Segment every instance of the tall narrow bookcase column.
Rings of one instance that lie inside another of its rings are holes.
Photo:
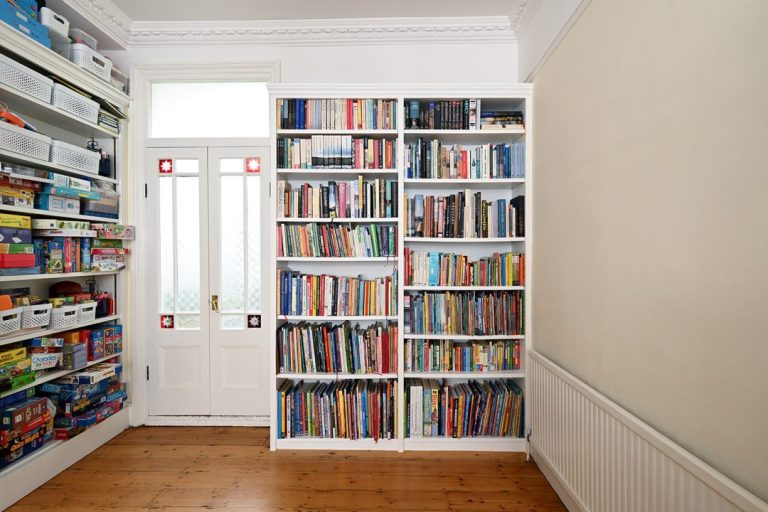
[[[530,85],[451,87],[435,85],[280,85],[270,86],[272,130],[271,219],[274,253],[271,265],[277,313],[270,326],[275,336],[273,346],[271,449],[493,450],[520,451],[525,450],[523,408],[527,351],[531,345],[530,321],[531,251],[531,135],[532,89]],[[328,310],[327,301],[348,303],[348,285],[314,276],[352,277],[395,292],[392,299],[383,291],[388,310]],[[433,307],[433,315],[418,318],[449,319],[444,305],[478,306],[478,322],[452,318],[448,323],[428,321],[416,327],[414,308]],[[421,217],[426,211],[434,221],[421,218],[422,228],[414,233],[414,203]],[[393,425],[382,428],[381,414],[394,411]],[[323,288],[314,294],[296,293],[295,286],[312,287]],[[326,285],[338,290],[338,296],[326,295]]]

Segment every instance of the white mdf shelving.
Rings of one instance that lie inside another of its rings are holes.
[[[379,176],[398,180],[398,218],[380,222],[396,222],[398,229],[398,257],[365,258],[271,257],[271,270],[274,277],[278,268],[295,270],[305,263],[344,263],[343,274],[387,275],[396,266],[398,298],[397,312],[390,316],[366,317],[371,321],[396,321],[398,326],[398,369],[390,378],[397,379],[397,439],[386,441],[309,438],[276,439],[277,388],[283,380],[313,379],[303,374],[272,373],[272,426],[271,449],[368,450],[372,449],[421,450],[525,451],[525,440],[516,438],[404,439],[406,378],[471,379],[514,378],[524,389],[527,351],[530,347],[531,228],[532,168],[531,164],[532,86],[528,84],[456,86],[438,84],[338,85],[294,84],[270,85],[272,161],[276,161],[276,144],[279,137],[308,137],[314,135],[354,135],[397,140],[397,169],[289,169],[273,167],[271,181],[286,180],[293,184],[308,181],[318,182],[349,179],[361,174],[367,179]],[[436,190],[447,191],[467,189],[502,194],[504,198],[526,195],[526,237],[468,238],[428,238],[406,237],[404,196],[411,192]],[[524,293],[527,302],[525,324],[528,331],[523,335],[476,336],[472,335],[407,334],[404,323],[404,294],[419,291],[514,291]],[[439,139],[446,144],[463,144],[469,147],[490,143],[495,144],[524,142],[526,146],[525,178],[418,179],[405,177],[405,147],[420,138]],[[405,246],[425,251],[458,252],[461,247],[474,258],[502,250],[526,253],[526,286],[404,286],[405,261],[400,257]],[[277,129],[276,100],[296,98],[323,99],[348,98],[394,99],[397,103],[397,130],[295,130]],[[476,342],[503,340],[524,340],[522,370],[484,373],[454,372],[404,372],[404,339],[453,340],[459,342]],[[526,126],[492,130],[431,130],[406,128],[405,107],[408,99],[436,100],[457,98],[481,98],[484,109],[524,110]],[[284,321],[356,321],[355,317],[277,316],[271,320],[272,333]],[[282,223],[310,223],[317,219],[281,219],[276,216],[276,199],[273,194],[270,214],[273,227]],[[371,219],[333,219],[333,223],[342,222],[373,223]],[[272,357],[276,361],[277,345],[274,341],[271,345]],[[380,269],[370,263],[387,263]],[[276,236],[273,228],[272,241],[275,247]],[[328,274],[337,272],[329,266]]]
[[[369,322],[393,320],[397,320],[398,316],[385,316],[381,315],[365,316],[309,316],[287,315],[278,315],[279,320],[298,321],[333,322],[341,322],[345,321],[356,322]]]
[[[96,124],[89,122],[5,85],[0,85],[0,99],[13,111],[40,122],[45,134],[47,127],[82,138],[110,139],[109,147],[102,146],[112,153],[116,178],[105,177],[0,149],[0,161],[51,171],[65,175],[113,184],[121,194],[121,206],[132,201],[131,192],[122,189],[122,181],[130,172],[123,164],[127,146],[123,134],[130,132],[128,119],[121,121],[122,134],[117,134]],[[6,508],[127,428],[129,424],[130,406],[126,404],[125,409],[68,441],[51,441],[38,450],[0,471],[0,509]],[[11,58],[72,85],[96,99],[106,100],[128,114],[132,102],[126,94],[4,23],[0,23],[0,49]],[[0,282],[16,283],[21,286],[59,279],[111,278],[98,280],[100,288],[109,290],[114,294],[119,310],[130,303],[130,296],[125,292],[131,288],[123,285],[123,271],[117,272],[83,272],[63,274],[39,274],[20,276],[0,276]],[[97,216],[61,213],[39,209],[0,205],[0,212],[35,217],[86,221],[98,223],[130,223],[131,219],[124,216],[125,208],[120,208],[120,219],[113,219]],[[0,339],[0,347],[37,337],[49,336],[72,330],[122,320],[121,315],[111,315],[63,329],[53,328],[23,330]],[[132,346],[131,322],[124,322],[123,353],[99,360],[107,360],[117,356],[125,365]],[[61,370],[43,374],[32,384],[24,387],[29,388],[78,370]],[[130,381],[131,372],[128,364],[121,376],[127,382],[129,393],[133,388]],[[30,178],[47,184],[50,180]],[[23,179],[31,179],[25,176],[17,176]],[[92,360],[88,366],[98,363]],[[1,394],[7,395],[18,390]]]
[[[280,379],[299,380],[308,380],[312,381],[319,380],[337,381],[346,380],[373,380],[396,379],[399,375],[396,373],[374,374],[369,373],[365,374],[323,373],[281,373],[276,376]]]
[[[339,224],[355,223],[356,224],[392,224],[400,222],[397,218],[357,218],[347,217],[325,218],[278,218],[277,223],[316,223]]]
[[[10,276],[0,276],[0,283],[4,282],[27,281],[49,280],[56,279],[65,279],[85,277],[92,277],[113,276],[120,273],[122,271],[107,271],[103,272],[78,272],[66,273],[44,274],[33,274]]]

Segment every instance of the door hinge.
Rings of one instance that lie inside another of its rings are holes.
[[[147,364],[146,369],[146,380],[149,381],[150,379],[150,368]]]
[[[269,197],[271,197],[271,182],[269,182]]]
[[[145,183],[145,198],[148,198],[148,185],[149,184]]]

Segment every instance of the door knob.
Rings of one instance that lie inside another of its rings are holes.
[[[213,295],[212,294],[210,304],[211,302],[211,307],[212,311],[219,313],[219,299],[218,295]]]

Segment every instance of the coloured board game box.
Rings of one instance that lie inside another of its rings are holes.
[[[55,413],[50,410],[46,410],[40,417],[28,423],[22,428],[11,430],[4,430],[0,429],[0,449],[9,445],[13,441],[27,433],[44,425],[49,423],[53,418]]]
[[[38,418],[53,407],[49,398],[42,397],[35,397],[5,408],[0,412],[0,427],[4,430],[9,430],[22,429],[27,424]]]
[[[13,379],[22,376],[31,372],[31,362],[29,358],[25,357],[26,358],[1,366],[0,367],[0,380]]]
[[[112,402],[108,402],[98,408],[97,410],[90,413],[77,423],[84,423],[87,425],[68,427],[70,428],[55,428],[54,438],[60,440],[66,440],[76,436],[83,432],[90,426],[100,423],[121,410],[123,405],[123,400],[119,400]]]
[[[134,226],[118,224],[108,224],[91,224],[91,229],[96,230],[100,239],[113,239],[134,240],[135,232]]]
[[[32,233],[31,229],[4,226],[0,226],[0,243],[4,243],[27,244],[32,243]]]
[[[36,390],[34,387],[23,390],[21,390],[12,393],[4,397],[0,398],[0,409],[3,409],[12,405],[23,401],[35,396]]]
[[[73,402],[97,396],[108,391],[110,386],[118,382],[116,376],[111,379],[102,381],[92,384],[81,384],[59,383],[55,381],[41,384],[39,387],[39,393],[51,396],[55,401],[69,402]]]
[[[105,341],[105,329],[94,329],[92,330],[84,330],[80,332],[80,339],[88,344],[88,357],[89,361],[98,360],[106,356]]]
[[[9,445],[9,449],[1,451],[0,462],[0,468],[3,468],[17,461],[43,447],[52,437],[52,425],[44,425],[26,434]]]
[[[97,408],[102,404],[126,399],[127,395],[124,386],[117,382],[111,384],[105,392],[75,400],[66,401],[59,399],[56,404],[57,410],[55,425],[57,427],[63,427],[86,426],[77,423],[80,417],[91,412]]]
[[[33,353],[30,355],[32,371],[37,371],[53,369],[61,366],[63,361],[63,354],[60,352],[46,352],[42,353]]]
[[[83,371],[78,372],[62,377],[56,381],[62,383],[85,384],[92,384],[111,377],[114,376],[122,371],[122,365],[119,363],[99,363]]]
[[[75,370],[80,369],[86,366],[88,361],[87,356],[87,344],[83,343],[76,344],[72,344],[64,345],[63,349],[63,353],[62,367],[68,370]]]
[[[76,215],[80,214],[80,199],[56,196],[42,193],[35,196],[35,208],[60,213],[74,214]]]
[[[25,359],[27,354],[26,347],[17,347],[15,348],[11,348],[0,351],[0,367],[16,363]]]

